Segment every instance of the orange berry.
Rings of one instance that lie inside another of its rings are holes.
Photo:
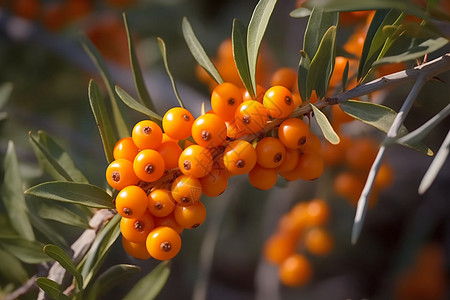
[[[241,103],[237,109],[235,113],[235,122],[238,128],[247,132],[251,134],[256,133],[262,130],[266,126],[268,119],[268,113],[266,108],[262,104],[257,101],[253,100],[249,100]]]
[[[264,96],[263,100],[263,104],[266,109],[271,117],[280,119],[288,117],[293,111],[296,107],[291,93],[286,87],[279,85],[273,86],[267,90]]]
[[[266,89],[262,86],[257,84],[256,89],[256,99],[253,99],[247,89],[243,94],[243,101],[255,100],[261,103],[263,103],[264,94],[266,93]],[[233,117],[234,119],[234,116]]]
[[[332,250],[334,246],[334,242],[333,239],[327,230],[319,227],[314,227],[306,232],[304,239],[305,246],[308,251],[312,254],[321,256],[329,254]]]
[[[181,205],[187,206],[193,204],[200,199],[202,192],[202,187],[200,181],[196,178],[191,176],[183,175],[179,175],[172,184],[171,189],[171,194],[175,201]]]
[[[297,239],[300,237],[304,229],[309,225],[308,222],[309,214],[308,216],[307,209],[308,203],[304,202],[299,202],[292,207],[288,214],[284,215],[282,219],[281,218],[279,222],[278,227],[280,231],[290,235],[294,238]]]
[[[161,154],[155,150],[151,149],[146,149],[139,152],[135,159],[133,163],[133,169],[136,175],[142,180],[148,182],[153,182],[161,178],[164,173],[165,169],[165,163],[163,158]]]
[[[130,242],[139,243],[144,243],[147,237],[150,232],[154,227],[154,221],[152,216],[148,212],[137,218],[121,218],[120,225],[121,232],[124,238]]]
[[[90,0],[67,0],[66,5],[66,10],[68,14],[68,18],[71,20],[75,20],[86,16],[92,11],[93,2]]]
[[[351,141],[349,137],[342,135],[340,137],[340,144],[334,145],[328,142],[323,143],[321,150],[321,156],[326,166],[336,166],[343,163],[345,159],[347,149],[351,146]]]
[[[348,149],[346,153],[346,161],[350,167],[356,170],[369,170],[372,164],[376,157],[378,150],[376,143],[372,139],[368,138],[361,138],[354,141],[353,143]]]
[[[298,163],[298,162],[300,155],[299,151],[296,149],[291,149],[287,148],[286,150],[285,157],[282,164],[278,167],[278,171],[281,172],[285,172],[290,171],[294,169]]]
[[[174,210],[174,215],[175,219],[183,228],[187,229],[191,229],[199,227],[205,221],[206,215],[206,209],[201,201],[196,201],[193,205],[187,206],[181,206],[177,205]]]
[[[234,120],[231,122],[227,122],[227,136],[232,139],[237,139],[246,134],[247,132],[238,128]]]
[[[332,113],[332,122],[335,127],[340,128],[338,127],[342,124],[348,123],[355,120],[354,118],[346,113],[341,109],[339,105],[332,105],[332,109],[331,107]]]
[[[223,162],[225,167],[231,175],[240,175],[248,173],[255,166],[257,158],[256,151],[250,143],[246,141],[242,140],[236,140],[228,144],[224,152],[223,158]]]
[[[217,53],[217,58],[222,61],[226,61],[229,62],[234,60],[233,55],[232,42],[231,38],[228,38],[221,42],[221,43],[218,48]]]
[[[317,179],[323,173],[324,167],[323,160],[318,154],[314,153],[306,153],[300,155],[298,162],[294,169],[290,171],[286,171],[280,172],[280,175],[284,177],[287,181],[294,181],[299,179],[308,180],[306,181]]]
[[[207,113],[197,118],[194,122],[192,126],[192,136],[197,144],[206,148],[218,147],[224,143],[227,135],[227,130],[226,126],[225,121],[215,114]]]
[[[366,30],[364,26],[359,26],[344,45],[343,48],[348,52],[354,55],[359,57],[361,56],[364,43],[366,35]]]
[[[215,87],[211,95],[211,104],[213,112],[225,121],[229,122],[234,120],[235,112],[238,107],[242,102],[242,95],[241,91],[238,87],[233,84],[229,82],[225,82]]]
[[[133,164],[131,161],[124,159],[118,159],[111,162],[107,168],[106,173],[106,178],[109,185],[116,190],[120,190],[127,186],[132,185],[136,185],[139,181],[139,179],[134,172],[133,168]]]
[[[278,137],[283,144],[288,148],[295,149],[299,148],[306,143],[308,138],[310,134],[308,125],[303,121],[297,118],[289,118],[282,122],[279,127],[278,132]]]
[[[280,68],[274,72],[271,78],[270,85],[273,86],[282,86],[286,88],[291,91],[295,90],[297,86],[297,72],[293,69],[289,67],[284,67]]]
[[[115,144],[113,151],[113,155],[116,160],[121,158],[126,159],[130,161],[134,161],[135,156],[138,154],[139,150],[135,144],[134,143],[132,138],[130,137],[126,137],[121,139]]]
[[[137,186],[131,185],[122,189],[118,194],[115,200],[115,203],[117,211],[122,217],[127,218],[136,218],[142,216],[146,212],[147,208],[147,196],[146,192]]]
[[[272,188],[276,183],[277,182],[278,174],[277,170],[273,168],[267,168],[263,167],[258,164],[256,164],[252,170],[248,173],[249,183],[250,181],[251,185],[258,189],[263,190],[268,190]]]
[[[292,96],[294,108],[298,108],[297,107],[302,105],[303,102],[299,93],[292,93]]]
[[[350,172],[342,172],[336,176],[333,185],[335,192],[340,196],[348,199],[351,203],[356,204],[360,196],[364,186],[364,181],[362,177]]]
[[[310,134],[305,144],[300,147],[299,149],[300,153],[305,154],[314,153],[319,155],[320,157],[321,155],[321,147],[322,145],[320,139],[314,134],[310,132]]]
[[[132,138],[135,144],[140,150],[147,149],[156,149],[162,142],[162,131],[160,127],[154,122],[150,120],[144,120],[137,123],[134,127],[132,133]]]
[[[329,220],[330,216],[330,210],[328,205],[323,199],[318,198],[311,200],[307,205],[306,209],[307,217],[307,221],[308,225],[313,226],[323,225],[324,224]]]
[[[265,137],[258,142],[255,149],[257,156],[257,163],[263,167],[268,168],[276,168],[280,166],[284,161],[286,153],[286,149],[284,145],[276,138],[272,137]]]
[[[291,255],[295,252],[296,244],[297,241],[288,235],[276,233],[270,237],[265,242],[263,250],[263,255],[265,259],[269,262],[273,264],[280,264],[284,261]]]
[[[165,133],[163,133],[162,142],[162,144],[166,142],[171,142],[178,143],[178,140],[171,137]]]
[[[153,216],[160,217],[164,217],[172,213],[174,209],[175,205],[175,201],[172,196],[170,191],[166,189],[155,189],[148,195],[147,200],[147,207],[150,212]]]
[[[164,227],[158,227],[152,230],[148,236],[146,243],[147,249],[150,255],[154,258],[160,260],[168,260],[176,256],[181,248],[181,238],[179,234],[172,228],[162,226]]]
[[[59,30],[65,25],[66,21],[66,13],[63,3],[54,2],[52,3],[48,3],[44,8],[43,12],[42,21],[44,26],[50,31],[54,32]]]
[[[122,237],[122,245],[127,254],[135,258],[143,260],[146,260],[150,258],[150,255],[147,250],[146,245],[145,243],[137,243],[131,242]]]
[[[223,193],[226,189],[228,184],[228,178],[224,172],[218,168],[213,168],[209,174],[199,179],[202,186],[202,191],[206,196],[211,197],[216,197]]]
[[[190,175],[196,178],[204,177],[212,170],[213,162],[213,158],[209,150],[202,146],[198,145],[191,145],[184,150],[179,157],[178,164],[181,171],[186,175]]]
[[[310,263],[304,255],[298,254],[292,254],[280,265],[279,272],[279,276],[281,283],[287,286],[293,287],[298,286],[302,286],[308,283],[311,279],[313,271],[312,267]]]
[[[181,235],[184,230],[184,229],[180,224],[179,225],[175,219],[173,212],[172,213],[164,217],[156,217],[154,218],[155,222],[155,227],[165,226],[169,227],[173,229],[179,234]]]
[[[162,125],[165,133],[170,137],[176,140],[180,140],[187,139],[191,134],[191,128],[194,121],[195,120],[193,116],[187,109],[180,107],[175,107],[168,110],[165,114],[163,118]]]
[[[386,163],[383,163],[380,167],[380,168],[376,176],[374,183],[374,188],[380,189],[384,189],[388,187],[391,183],[393,179],[393,171],[390,165]]]
[[[178,163],[179,157],[183,151],[177,142],[167,141],[168,142],[164,142],[155,150],[160,153],[164,160],[166,169],[172,169],[178,167]]]
[[[40,1],[36,0],[16,0],[12,2],[12,9],[17,16],[27,19],[31,20],[37,18],[40,12]]]

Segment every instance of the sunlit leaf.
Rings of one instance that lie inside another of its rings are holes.
[[[61,223],[80,228],[84,229],[88,229],[90,228],[88,220],[84,218],[70,209],[64,206],[54,203],[51,205],[42,202],[38,204],[38,209],[37,214],[44,219],[56,221]]]
[[[256,94],[256,71],[258,55],[260,46],[277,0],[260,0],[256,6],[254,10],[248,26],[247,37],[247,52],[249,69],[250,73],[250,77],[252,81],[252,85],[255,96]]]
[[[104,150],[106,158],[109,164],[114,160],[113,151],[117,138],[112,127],[111,126],[111,122],[106,107],[103,97],[96,83],[92,80],[90,80],[88,89],[88,93],[90,105],[97,124],[103,145]]]
[[[42,250],[43,244],[35,241],[31,241],[23,239],[17,237],[11,238],[0,237],[0,243],[2,247],[17,258],[22,261],[29,264],[37,264],[43,262],[50,261],[50,259]]]
[[[184,38],[189,48],[191,53],[199,65],[203,67],[208,74],[219,84],[223,83],[223,80],[214,64],[208,56],[200,43],[197,38],[189,22],[185,16],[182,21],[182,30]]]
[[[0,247],[0,274],[4,278],[8,278],[9,281],[20,283],[24,283],[27,279],[28,275],[25,269],[20,261],[14,256]]]
[[[307,87],[307,81],[308,73],[310,65],[310,59],[308,55],[305,51],[301,50],[299,55],[301,55],[298,70],[298,84],[299,92],[300,96],[303,101],[309,100],[309,99],[311,95],[311,90],[308,94]]]
[[[71,259],[66,253],[64,250],[57,246],[56,245],[48,244],[43,249],[46,254],[50,257],[55,260],[66,270],[74,276],[76,280],[79,287],[83,287],[83,279],[80,272],[79,272],[77,268],[74,264]]]
[[[33,230],[28,216],[29,212],[27,208],[22,188],[22,181],[20,173],[18,160],[13,142],[9,141],[6,153],[4,159],[4,179],[1,194],[8,215],[12,225],[16,232],[22,237],[28,240],[33,241],[35,238]]]
[[[340,138],[334,130],[332,126],[323,112],[312,104],[311,104],[314,114],[314,116],[324,136],[329,142],[333,144],[337,144],[340,142]]]
[[[9,99],[11,93],[13,89],[13,84],[10,82],[7,82],[0,84],[0,108],[1,110]]]
[[[148,300],[154,299],[159,293],[164,286],[169,276],[170,272],[167,261],[162,262],[149,273],[138,282],[126,295],[122,300],[135,300],[133,299]]]
[[[237,70],[242,81],[253,100],[255,97],[255,92],[251,78],[248,61],[246,40],[247,32],[245,27],[239,20],[235,19],[233,20],[232,37],[232,41],[233,55]]]
[[[129,107],[134,110],[144,114],[148,116],[149,118],[158,123],[161,123],[162,119],[162,117],[142,104],[136,100],[119,86],[116,86],[115,89],[120,99]]]
[[[52,280],[45,277],[38,277],[36,280],[36,284],[47,294],[54,299],[59,300],[69,300],[72,298],[70,298],[64,294],[63,293],[60,285],[56,282]]]
[[[89,184],[70,182],[50,181],[52,182],[46,182],[32,187],[25,191],[26,194],[38,197],[52,200],[77,204],[95,208],[114,208],[112,197],[103,190],[96,186]]]

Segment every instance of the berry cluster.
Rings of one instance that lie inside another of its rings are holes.
[[[324,226],[330,218],[330,211],[326,202],[322,199],[317,198],[306,202],[299,202],[287,213],[279,220],[278,227],[274,234],[266,241],[264,248],[264,258],[269,262],[279,266],[279,277],[281,282],[287,286],[301,286],[306,284],[311,280],[313,272],[313,267],[304,252],[305,249],[311,255],[323,256],[329,254],[332,250],[334,246],[334,241],[327,229]]]

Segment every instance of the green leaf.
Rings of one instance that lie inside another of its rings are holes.
[[[298,84],[299,92],[300,96],[303,101],[308,101],[311,95],[311,90],[308,94],[306,83],[307,85],[308,70],[309,72],[310,64],[310,59],[308,55],[304,50],[300,50],[300,54],[301,56],[298,69]]]
[[[22,186],[22,181],[19,169],[18,159],[15,151],[14,142],[9,141],[6,153],[4,159],[4,180],[1,193],[5,207],[12,225],[16,232],[22,237],[33,242],[35,237],[29,218],[29,214],[23,193]]]
[[[81,36],[81,42],[83,47],[87,53],[98,69],[107,89],[111,104],[113,113],[114,120],[117,131],[119,137],[125,137],[129,136],[130,131],[123,118],[122,114],[118,105],[118,97],[114,92],[114,88],[115,84],[107,68],[107,66],[99,51],[98,50],[89,39],[84,36]]]
[[[97,84],[92,80],[90,80],[88,90],[89,99],[90,105],[98,127],[102,142],[106,158],[109,164],[114,160],[113,151],[117,138],[112,127],[103,97],[99,89]]]
[[[103,190],[96,186],[89,184],[70,182],[50,181],[52,182],[46,182],[32,187],[25,191],[26,194],[38,197],[52,200],[77,204],[95,208],[114,208],[113,200],[112,197]]]
[[[306,7],[300,6],[302,7],[299,7],[290,12],[290,17],[295,18],[302,18],[307,17],[311,15],[312,9]]]
[[[58,283],[52,280],[45,277],[38,277],[36,280],[37,285],[47,294],[54,299],[59,300],[68,300],[72,299],[62,293],[61,287]]]
[[[41,218],[55,221],[72,226],[84,229],[90,229],[89,221],[73,211],[73,210],[61,205],[54,203],[51,205],[41,202],[38,206],[38,210],[37,212]]]
[[[86,288],[101,266],[106,256],[114,242],[116,241],[120,234],[120,225],[119,227],[121,216],[117,213],[108,223],[98,234],[86,256],[86,259],[82,268],[81,274],[82,274],[84,280],[84,284],[83,288]]]
[[[199,65],[203,67],[208,74],[219,84],[224,82],[217,69],[214,64],[208,56],[200,43],[197,38],[189,22],[185,16],[182,21],[182,30],[184,38],[189,48],[192,55]]]
[[[274,8],[277,1],[275,0],[260,0],[256,6],[254,10],[248,26],[247,37],[247,49],[248,63],[253,90],[253,91],[256,96],[256,72],[257,62],[259,51],[260,46],[265,33],[266,29]]]
[[[69,256],[66,253],[66,252],[56,245],[49,244],[44,246],[44,252],[50,257],[55,260],[66,270],[74,276],[77,282],[79,288],[83,287],[83,279],[80,272],[79,272]]]
[[[0,248],[0,273],[3,278],[7,278],[9,282],[23,283],[28,279],[28,275],[25,269],[20,261],[14,256],[8,252]]]
[[[344,112],[357,119],[382,131],[386,133],[388,132],[397,114],[395,111],[388,107],[382,105],[366,102],[352,100],[348,100],[339,104],[341,108]],[[430,156],[434,154],[427,146],[422,143],[411,143],[407,142],[404,145],[419,151]],[[403,124],[399,130],[398,137],[402,137],[409,132]]]
[[[312,104],[310,104],[314,113],[315,118],[325,138],[331,143],[336,145],[340,142],[340,138],[334,130],[332,126],[323,112]]]
[[[313,89],[316,91],[318,97],[326,97],[329,81],[334,67],[335,53],[336,30],[336,26],[331,26],[327,31],[323,37],[318,49],[314,57],[311,62],[308,72],[306,86],[307,95],[311,95]]]
[[[5,250],[6,250],[20,260],[25,263],[32,264],[36,264],[48,261],[50,261],[49,257],[42,251],[43,244],[35,241],[31,241],[23,239],[16,237],[0,237],[0,243]]]
[[[377,66],[382,64],[391,63],[395,63],[407,61],[414,60],[423,56],[426,54],[431,53],[441,48],[449,43],[448,39],[441,37],[434,39],[429,39],[423,42],[418,45],[413,47],[402,53],[397,55],[389,56],[384,57],[374,62],[373,66]]]
[[[240,77],[245,87],[249,93],[253,100],[255,98],[255,88],[254,90],[249,68],[247,52],[247,48],[246,44],[247,34],[245,26],[238,20],[234,18],[233,22],[232,35],[232,44],[234,61]]]
[[[313,9],[306,28],[303,43],[303,50],[307,53],[309,57],[314,57],[319,48],[321,42],[324,36],[331,26],[338,26],[339,17],[339,13],[335,12],[324,12],[323,9],[317,8],[313,8]]]
[[[144,106],[152,111],[156,111],[156,109],[144,82],[143,75],[139,64],[134,45],[131,34],[129,28],[129,24],[125,13],[123,13],[123,19],[126,31],[128,43],[130,62],[131,67],[137,92],[141,101]]]
[[[165,43],[159,36],[157,39],[159,48],[162,55],[164,64],[166,69],[166,71],[171,81],[173,90],[178,101],[181,107],[183,108],[185,107],[182,100],[181,99],[178,92],[174,78],[170,70],[167,57],[167,53]]]
[[[6,103],[8,101],[11,94],[13,88],[13,84],[10,82],[5,82],[0,85],[0,109],[2,109]]]
[[[342,79],[342,90],[344,93],[347,89],[347,85],[349,69],[349,63],[347,59],[346,65],[343,72]]]
[[[156,267],[148,274],[139,281],[123,299],[124,300],[132,300],[136,299],[143,300],[150,300],[155,298],[159,293],[164,286],[168,278],[170,273],[170,269],[168,267],[168,261],[162,262]]]
[[[95,281],[89,291],[87,298],[88,300],[91,299],[93,300],[98,299],[112,288],[133,276],[141,271],[140,267],[133,265],[123,264],[119,264],[111,267],[101,274]]]
[[[136,111],[142,113],[146,115],[152,120],[160,124],[162,120],[162,117],[142,104],[136,100],[119,86],[115,86],[115,90],[119,97],[127,106]]]
[[[54,224],[50,225],[37,214],[30,214],[30,219],[35,229],[43,234],[50,242],[62,247],[68,247],[68,244],[64,237],[58,232],[55,230],[53,225]],[[34,211],[34,207],[38,206],[37,204],[32,201],[28,201],[28,207],[29,205],[31,211]]]

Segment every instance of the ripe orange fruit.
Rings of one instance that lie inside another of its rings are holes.
[[[312,254],[321,256],[329,254],[332,250],[334,246],[334,242],[332,237],[327,230],[319,227],[314,227],[306,232],[304,239],[305,246],[308,251]]]
[[[116,190],[120,190],[127,186],[132,185],[136,185],[139,181],[139,179],[134,172],[133,168],[133,164],[131,161],[124,159],[119,159],[110,163],[106,171],[106,178],[109,185]]]
[[[145,260],[149,259],[150,255],[147,250],[146,245],[145,243],[137,243],[131,242],[122,237],[122,245],[125,251],[131,256],[138,259]]]
[[[266,126],[268,119],[268,113],[266,108],[259,102],[255,100],[250,100],[241,103],[237,109],[235,113],[235,122],[239,130],[243,130],[250,134],[256,133],[262,130]]]
[[[127,218],[136,218],[142,216],[146,212],[147,208],[147,196],[144,190],[137,186],[131,185],[122,189],[118,194],[116,198],[115,203],[117,211],[122,217]]]
[[[225,167],[231,175],[240,175],[248,173],[256,164],[257,156],[256,151],[250,143],[246,141],[242,140],[236,140],[228,144],[224,152],[223,159],[223,163]]]
[[[287,67],[284,67],[277,69],[273,74],[271,78],[270,85],[273,86],[282,86],[286,88],[291,91],[294,91],[297,87],[297,73],[293,68]]]
[[[291,255],[295,252],[296,244],[297,241],[293,239],[290,235],[280,234],[276,233],[270,237],[266,241],[264,245],[263,252],[264,258],[269,262],[273,264],[280,264],[284,261]]]
[[[226,189],[228,184],[228,178],[224,171],[218,168],[214,167],[213,168],[210,173],[203,177],[198,179],[202,186],[202,191],[206,196],[211,197],[216,197],[223,193]]]
[[[302,286],[308,283],[311,279],[313,271],[312,267],[310,263],[304,255],[298,254],[293,254],[287,258],[283,262],[280,266],[279,271],[279,276],[281,283],[287,286],[293,287],[298,286]]]
[[[162,125],[165,133],[170,137],[176,140],[180,140],[187,139],[191,134],[191,128],[194,121],[195,120],[193,116],[187,109],[180,107],[175,107],[168,110],[165,114],[163,118]]]
[[[201,201],[196,201],[193,205],[187,206],[183,206],[177,205],[174,210],[174,215],[175,219],[183,228],[187,229],[191,229],[199,227],[205,221],[206,217],[206,209]]]
[[[150,213],[147,212],[138,218],[121,218],[120,225],[121,232],[124,238],[130,242],[139,243],[144,243],[147,237],[150,232],[154,227],[154,222],[153,218]]]
[[[132,133],[132,137],[133,141],[137,147],[141,150],[148,149],[156,149],[162,142],[162,131],[158,124],[150,120],[144,120],[137,123],[134,127]]]
[[[213,162],[213,158],[209,150],[202,146],[198,145],[191,145],[184,150],[179,157],[178,164],[181,171],[186,175],[190,175],[196,178],[204,177],[212,170]]]
[[[116,143],[114,147],[113,152],[114,159],[122,159],[120,158],[126,159],[130,161],[134,161],[135,156],[138,154],[139,150],[135,144],[134,143],[131,137],[126,137],[121,139]]]
[[[166,189],[155,189],[148,195],[147,200],[147,207],[151,214],[156,217],[164,217],[172,213],[174,209],[175,205],[175,201],[172,196],[170,191]]]
[[[229,122],[234,120],[235,112],[238,107],[242,102],[242,95],[241,91],[238,87],[233,84],[229,82],[224,82],[213,89],[211,96],[211,104],[213,112],[225,121]]]
[[[176,168],[178,167],[178,163],[179,157],[183,151],[177,142],[170,141],[166,141],[161,144],[156,150],[160,153],[164,160],[166,169],[171,169]]]
[[[186,206],[191,205],[198,201],[201,196],[202,192],[202,187],[200,181],[196,178],[191,176],[183,175],[179,175],[172,184],[171,188],[171,192],[172,196],[176,202],[182,205]]]
[[[197,144],[206,148],[211,148],[220,146],[224,143],[227,135],[227,130],[226,126],[225,121],[215,114],[211,113],[207,113],[197,118],[194,122],[192,126],[192,136]]]
[[[139,152],[135,159],[133,163],[133,169],[137,177],[144,181],[149,182],[153,182],[161,178],[164,173],[165,169],[165,163],[163,158],[161,154],[155,150],[151,149],[146,149]]]
[[[181,248],[181,237],[173,228],[161,226],[154,229],[150,232],[146,240],[146,246],[149,253],[153,258],[160,260],[168,260],[176,256]]]
[[[256,164],[253,168],[248,174],[249,181],[254,187],[259,189],[262,190],[268,190],[270,189],[276,184],[278,176],[277,170],[273,168],[267,168],[263,167],[258,164]]]
[[[308,125],[303,121],[297,118],[289,118],[282,122],[279,127],[278,132],[278,137],[283,144],[288,148],[295,149],[299,148],[306,143],[308,138],[310,134]]]
[[[286,87],[279,85],[273,86],[266,91],[263,98],[263,106],[267,109],[268,113],[271,117],[280,119],[288,117],[293,111],[296,107],[291,93]]]

